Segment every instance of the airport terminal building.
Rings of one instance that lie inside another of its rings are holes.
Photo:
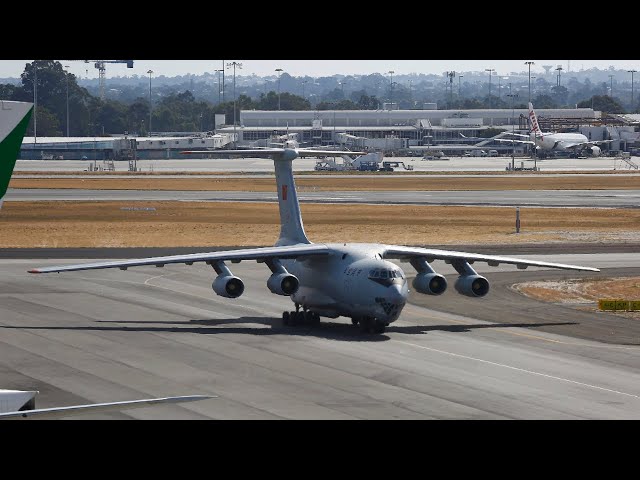
[[[387,110],[271,111],[245,110],[240,111],[240,123],[237,127],[225,126],[216,131],[220,133],[237,131],[239,143],[245,145],[267,140],[273,136],[288,133],[298,133],[298,139],[303,144],[316,146],[345,143],[345,138],[365,138],[372,147],[393,150],[432,144],[474,144],[485,129],[498,128],[527,131],[528,109],[442,110],[431,109],[417,110]],[[570,109],[540,109],[535,112],[543,129],[560,123],[566,127],[577,128],[601,123],[603,119],[601,112],[588,108]]]

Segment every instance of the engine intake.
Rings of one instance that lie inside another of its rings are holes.
[[[236,298],[241,296],[244,291],[244,284],[241,279],[235,276],[224,275],[216,277],[216,278],[212,284],[212,289],[217,295],[228,298]]]
[[[412,283],[413,288],[420,293],[431,295],[439,295],[445,292],[447,288],[447,282],[445,277],[436,273],[419,273],[414,279]]]
[[[601,148],[595,145],[592,145],[586,149],[591,156],[595,157],[599,157],[601,154]]]
[[[296,276],[288,273],[275,273],[270,276],[267,282],[267,286],[272,293],[285,296],[290,296],[297,292],[299,285],[299,281]]]
[[[459,276],[455,283],[455,288],[458,293],[471,297],[484,297],[489,291],[489,283],[487,279],[479,275],[466,275],[464,276]]]

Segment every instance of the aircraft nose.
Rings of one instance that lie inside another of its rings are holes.
[[[402,285],[394,284],[390,286],[389,285],[388,290],[386,295],[387,301],[393,304],[400,304],[405,302],[407,295],[403,290]]]

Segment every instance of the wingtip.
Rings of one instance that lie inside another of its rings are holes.
[[[41,271],[37,269],[32,269],[27,272],[29,273],[34,274],[38,274],[42,272]]]

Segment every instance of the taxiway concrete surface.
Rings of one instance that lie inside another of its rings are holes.
[[[247,261],[232,267],[245,283],[245,295],[234,300],[217,297],[209,288],[215,273],[206,265],[169,265],[162,269],[150,267],[43,275],[26,274],[31,267],[68,263],[63,259],[16,258],[0,258],[0,371],[6,388],[39,389],[38,407],[187,394],[216,394],[219,398],[179,405],[153,407],[110,415],[85,415],[79,418],[206,419],[640,419],[640,335],[625,322],[611,315],[581,312],[564,306],[550,306],[521,297],[507,289],[510,283],[545,277],[593,275],[589,273],[542,270],[519,272],[510,267],[493,268],[476,263],[477,270],[491,272],[492,290],[485,299],[467,299],[450,290],[440,297],[421,297],[406,306],[400,319],[380,335],[363,335],[344,318],[325,320],[317,327],[283,327],[278,319],[282,311],[293,306],[288,298],[271,294],[265,286],[269,270],[263,265]],[[558,255],[531,257],[614,269],[603,274],[638,274],[640,254]],[[613,338],[597,341],[571,333],[585,323],[630,333],[624,341]],[[435,269],[449,275],[450,267],[435,261]],[[409,276],[414,272],[408,264],[401,264]]]
[[[640,190],[522,190],[492,191],[317,191],[312,187],[299,188],[298,195],[300,202],[321,203],[401,204],[424,205],[522,206],[559,207],[619,208],[636,208],[640,206]],[[227,201],[258,202],[277,202],[277,195],[272,192],[202,191],[115,190],[47,189],[8,189],[5,201],[196,201],[219,202]]]
[[[271,159],[249,158],[226,159],[222,158],[211,159],[190,157],[181,159],[137,160],[137,168],[143,173],[156,172],[258,172],[273,173],[273,163]],[[450,157],[446,160],[423,160],[419,157],[385,157],[384,161],[397,161],[413,167],[415,172],[464,171],[505,171],[507,165],[511,165],[511,157]],[[565,171],[624,170],[629,166],[621,160],[613,157],[601,157],[581,159],[563,158],[539,160],[535,161],[524,157],[520,158],[516,157],[514,161],[516,167],[520,167],[523,161],[526,168],[539,167],[541,171]],[[18,160],[15,169],[21,172],[48,171],[80,171],[87,170],[92,162],[102,166],[102,161],[84,160]],[[320,159],[314,158],[298,158],[293,163],[294,172],[313,171],[316,164]],[[124,172],[128,171],[129,165],[128,161],[114,161],[116,171]],[[640,164],[640,158],[632,157],[632,161]],[[342,158],[336,157],[338,163],[342,163]]]

